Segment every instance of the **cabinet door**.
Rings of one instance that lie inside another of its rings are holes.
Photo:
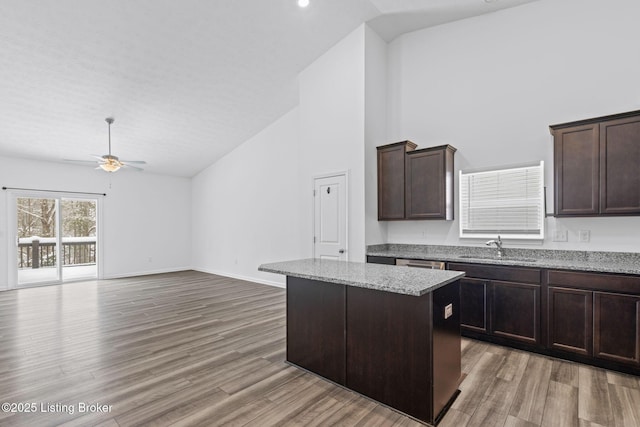
[[[406,218],[411,219],[446,219],[445,200],[445,187],[444,183],[445,175],[445,154],[444,150],[425,151],[419,150],[406,155]]]
[[[461,329],[476,332],[488,333],[487,317],[488,307],[487,308],[488,300],[487,296],[488,288],[488,281],[477,279],[464,278],[460,280],[460,305]]]
[[[566,351],[588,356],[592,355],[593,336],[592,329],[593,292],[586,290],[572,289],[557,287],[548,287],[548,309],[549,347],[555,349]]]
[[[586,125],[554,130],[555,215],[560,216],[598,215],[599,211],[599,155],[599,125],[595,123]]]
[[[640,297],[636,296],[599,292],[594,292],[594,353],[595,357],[633,365],[640,365]]]
[[[378,220],[397,220],[405,218],[405,151],[414,149],[416,145],[406,140],[405,142],[392,144],[387,146],[378,147],[377,152],[378,182]]]
[[[345,286],[337,284],[292,277],[288,276],[287,281],[287,302],[286,306],[287,318],[287,361],[327,378],[341,385],[345,385],[346,375],[345,353],[346,349],[345,336],[345,315],[346,305]]]
[[[490,327],[492,334],[532,344],[540,344],[539,302],[540,298],[540,285],[536,285],[496,281],[491,281],[491,307],[490,314],[491,320]]]
[[[604,122],[600,126],[600,210],[602,214],[640,214],[640,116]]]

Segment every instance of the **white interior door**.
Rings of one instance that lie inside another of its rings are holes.
[[[347,196],[346,173],[332,176],[314,178],[314,257],[324,259],[348,260],[347,245]]]

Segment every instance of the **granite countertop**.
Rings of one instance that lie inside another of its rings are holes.
[[[431,260],[466,263],[519,266],[554,269],[601,272],[606,273],[640,274],[640,253],[618,252],[599,252],[564,250],[522,249],[505,247],[505,254],[502,259],[496,257],[497,250],[493,248],[462,246],[390,244],[368,246],[366,255],[371,256]]]
[[[463,272],[443,270],[435,270],[387,265],[315,259],[298,260],[264,264],[259,267],[261,271],[314,280],[384,291],[415,296],[420,296],[439,288],[464,276]]]

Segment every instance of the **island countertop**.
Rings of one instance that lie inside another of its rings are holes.
[[[315,280],[408,295],[420,296],[433,291],[464,276],[464,272],[445,270],[435,270],[411,267],[354,262],[316,259],[302,259],[289,261],[264,264],[259,267],[260,271],[268,272],[307,279]]]

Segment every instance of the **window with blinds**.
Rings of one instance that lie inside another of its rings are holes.
[[[478,172],[468,172],[460,171],[460,238],[493,238],[499,235],[504,238],[525,239],[544,239],[544,164],[542,160],[539,164],[533,165]]]

